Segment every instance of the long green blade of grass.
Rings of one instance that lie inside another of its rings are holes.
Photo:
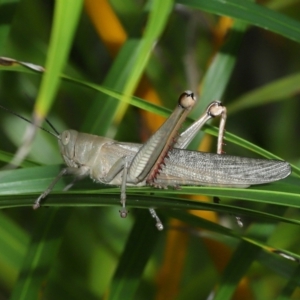
[[[39,298],[39,295],[43,294],[43,283],[46,279],[53,261],[57,254],[57,251],[61,242],[61,233],[68,218],[68,214],[66,210],[53,208],[55,209],[41,211],[40,220],[36,225],[35,232],[32,237],[31,241],[24,259],[22,268],[21,268],[18,281],[14,288],[11,299],[35,299]]]
[[[212,13],[214,14],[225,15],[274,32],[279,34],[287,38],[300,42],[300,23],[297,21],[284,15],[271,10],[263,6],[247,0],[230,0],[226,1],[218,0],[213,0],[209,1],[203,0],[179,0],[178,3],[179,3]]]
[[[119,123],[125,112],[129,96],[133,94],[137,86],[149,59],[151,53],[155,44],[161,35],[170,14],[173,1],[168,0],[166,1],[154,1],[150,7],[149,19],[142,38],[138,39],[129,39],[122,48],[120,52],[104,82],[104,85],[111,88],[122,92],[124,98],[124,103],[115,101],[109,97],[97,97],[91,105],[85,122],[83,126],[83,130],[92,133],[101,135],[105,134],[113,121]]]
[[[2,52],[4,50],[3,49],[8,37],[10,29],[10,25],[13,19],[18,5],[17,5],[19,1],[17,0],[2,0],[0,6],[0,17],[1,21],[0,32],[0,48]]]
[[[120,258],[118,266],[111,283],[108,299],[115,300],[122,298],[123,299],[134,299],[138,287],[141,282],[144,269],[149,260],[157,241],[159,233],[153,225],[153,220],[149,216],[147,211],[141,211],[137,214],[134,226],[129,236],[124,250]]]
[[[55,7],[53,30],[51,34],[51,39],[49,47],[47,59],[45,67],[47,71],[43,77],[40,89],[35,106],[35,112],[38,119],[43,119],[47,114],[53,102],[60,82],[59,75],[62,71],[65,65],[72,43],[75,32],[79,19],[83,3],[83,0],[67,0],[65,1],[57,1]]]

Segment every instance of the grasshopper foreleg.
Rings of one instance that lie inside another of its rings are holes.
[[[58,181],[65,175],[70,174],[74,174],[74,175],[78,174],[77,176],[72,183],[67,186],[66,186],[64,190],[68,190],[74,183],[76,181],[80,178],[87,176],[86,171],[84,168],[79,168],[69,167],[61,170],[60,172],[50,184],[46,190],[37,198],[33,206],[33,209],[36,209],[40,207],[41,202],[45,197],[49,195]]]
[[[63,176],[67,174],[68,170],[68,168],[64,168],[64,169],[60,171],[60,172],[51,183],[48,187],[36,200],[33,206],[33,209],[36,209],[40,207],[40,203],[42,199],[43,199],[51,192],[55,185]]]

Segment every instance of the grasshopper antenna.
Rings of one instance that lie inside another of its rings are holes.
[[[33,122],[26,118],[11,110],[1,105],[0,106],[1,108],[6,111],[14,115],[31,124],[48,133],[54,136],[58,139],[60,139],[60,135],[59,133],[51,123],[48,119],[45,119],[45,120],[52,129],[55,132],[50,132],[52,131],[48,130],[41,126],[35,125]]]
[[[60,134],[59,133],[52,123],[46,118],[45,119],[46,123],[49,125],[56,134],[56,137],[59,139]]]

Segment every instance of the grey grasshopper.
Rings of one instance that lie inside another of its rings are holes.
[[[65,130],[60,134],[51,132],[58,140],[60,152],[67,166],[61,171],[49,186],[38,198],[33,205],[34,209],[39,207],[42,200],[50,193],[54,186],[61,177],[68,174],[72,174],[78,179],[88,176],[97,182],[109,185],[121,186],[121,208],[120,213],[121,217],[126,217],[128,213],[126,206],[126,186],[144,186],[148,185],[159,188],[178,187],[183,185],[198,186],[204,185],[209,186],[234,187],[245,188],[253,185],[269,183],[287,177],[291,171],[290,165],[285,161],[250,158],[233,156],[222,154],[222,149],[226,115],[226,108],[218,101],[213,101],[199,119],[178,136],[178,130],[193,107],[196,100],[192,92],[186,90],[179,98],[178,103],[174,111],[161,127],[153,134],[145,144],[136,144],[116,141],[108,138],[79,132],[74,130]],[[217,154],[185,150],[202,126],[210,119],[215,117],[221,117],[218,139]],[[156,220],[157,229],[162,230],[163,226],[153,208],[149,208],[150,213]]]

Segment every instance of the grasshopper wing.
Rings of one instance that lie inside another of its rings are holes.
[[[157,176],[154,185],[163,187],[166,186],[191,185],[221,186],[228,187],[246,187],[253,185],[268,183],[282,179],[288,176],[291,172],[291,166],[285,161],[261,159],[250,158],[201,152],[176,149],[172,149],[165,160],[160,172]]]

